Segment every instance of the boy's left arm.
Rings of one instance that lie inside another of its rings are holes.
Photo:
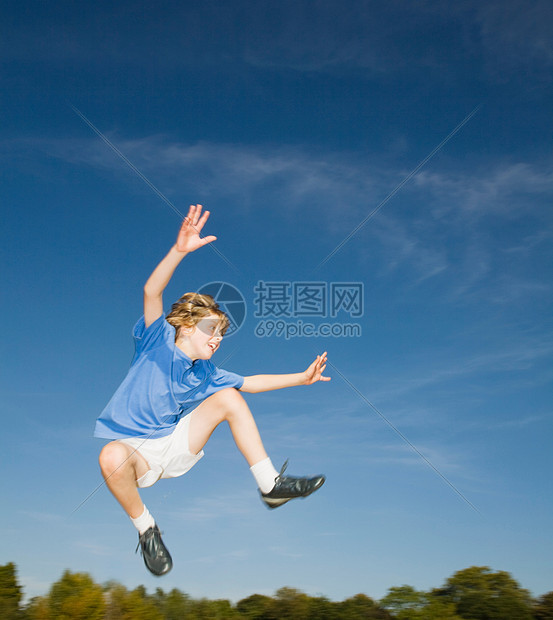
[[[249,376],[244,378],[244,382],[239,391],[254,393],[279,389],[295,386],[306,385],[310,385],[319,381],[330,381],[330,377],[322,376],[326,367],[327,355],[325,351],[322,355],[318,355],[314,361],[304,372],[288,374],[258,375]]]

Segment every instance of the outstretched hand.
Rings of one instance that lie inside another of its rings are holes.
[[[317,355],[315,360],[307,369],[304,373],[305,377],[304,384],[309,385],[319,381],[330,381],[331,377],[323,376],[323,373],[326,368],[327,356],[327,352],[325,352],[321,355]]]
[[[201,238],[200,233],[210,215],[210,211],[205,211],[202,216],[202,205],[191,205],[189,211],[182,224],[177,237],[176,246],[177,251],[182,252],[192,252],[203,246],[216,240],[216,236],[211,235]]]

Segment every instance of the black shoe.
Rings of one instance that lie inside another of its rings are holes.
[[[143,534],[139,535],[139,543],[137,547],[137,551],[140,546],[141,552],[146,566],[150,572],[157,576],[161,576],[169,572],[172,567],[172,557],[162,541],[161,534],[157,525],[155,525],[147,530]]]
[[[261,498],[268,508],[273,509],[284,504],[292,499],[302,497],[307,497],[321,487],[325,481],[325,477],[321,475],[310,478],[301,478],[282,476],[288,464],[287,460],[283,466],[280,473],[275,480],[275,486],[268,494],[261,493]]]

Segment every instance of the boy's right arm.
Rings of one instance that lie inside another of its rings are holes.
[[[215,236],[200,237],[200,233],[209,216],[209,210],[201,214],[202,205],[192,205],[180,228],[176,243],[171,249],[165,258],[160,262],[147,281],[144,287],[144,319],[146,328],[161,316],[163,312],[163,292],[170,280],[176,268],[186,255],[215,240]]]
[[[178,252],[174,245],[167,255],[158,265],[147,281],[144,287],[144,319],[146,328],[158,319],[163,313],[163,292],[171,278],[176,268],[186,254]]]

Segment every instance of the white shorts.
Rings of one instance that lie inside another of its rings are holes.
[[[203,450],[196,454],[192,454],[189,449],[189,427],[192,411],[180,420],[171,434],[164,437],[151,439],[138,437],[128,438],[117,440],[136,450],[148,463],[149,470],[137,480],[137,486],[142,488],[151,486],[161,478],[169,478],[181,476],[191,469],[204,455]]]

